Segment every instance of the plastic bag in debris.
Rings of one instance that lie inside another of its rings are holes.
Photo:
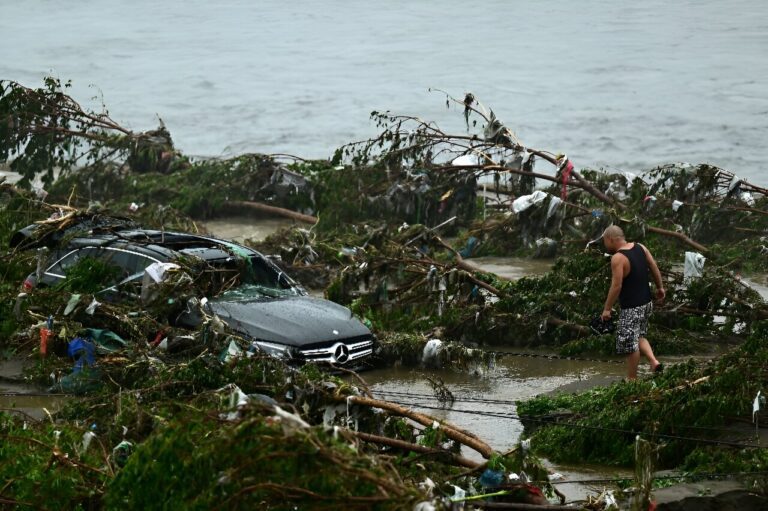
[[[115,464],[119,467],[123,467],[126,463],[129,457],[133,451],[134,446],[131,442],[126,440],[122,440],[112,451],[112,459]]]
[[[102,329],[88,328],[85,331],[90,341],[92,341],[98,353],[107,354],[126,348],[128,344],[120,336],[108,329]]]
[[[228,385],[217,390],[218,393],[222,394],[227,393],[228,405],[229,412],[225,414],[220,414],[220,418],[227,420],[236,420],[240,415],[240,409],[246,406],[250,403],[250,399],[236,384],[228,384]]]
[[[418,487],[429,497],[433,495],[434,490],[436,487],[436,485],[432,479],[427,476],[424,481],[418,483]]]
[[[454,159],[451,163],[454,166],[472,166],[481,165],[481,158],[476,154],[465,154]]]
[[[48,392],[55,393],[63,393],[77,395],[84,395],[98,390],[101,386],[101,371],[96,368],[88,368],[80,372],[70,374],[63,377],[54,385],[48,389]]]
[[[51,392],[61,392],[79,395],[88,393],[97,389],[101,384],[101,373],[97,368],[93,367],[95,363],[95,345],[82,337],[77,337],[68,344],[68,355],[76,360],[75,362],[72,373],[63,377],[48,390]]]
[[[222,352],[219,358],[222,362],[227,363],[235,359],[239,358],[243,356],[245,352],[240,348],[234,340],[230,340],[230,342],[226,350]]]
[[[142,285],[140,298],[143,303],[151,302],[155,298],[157,285],[163,282],[167,279],[169,271],[180,268],[180,266],[174,263],[163,263],[157,262],[150,265],[144,270],[144,274],[142,278]]]
[[[94,314],[96,309],[102,303],[98,302],[95,298],[93,298],[91,303],[89,304],[85,310],[85,313],[89,315],[93,315]]]
[[[485,488],[491,488],[500,486],[504,480],[504,473],[500,471],[496,471],[491,469],[486,469],[482,474],[479,480],[480,485]]]
[[[604,194],[614,198],[619,201],[624,201],[627,197],[627,192],[626,188],[623,184],[618,181],[612,181],[609,185]]]
[[[562,201],[560,198],[556,197],[553,196],[550,200],[547,213],[546,219],[549,220],[554,214],[558,208],[558,207]]]
[[[442,341],[439,339],[431,339],[425,344],[422,355],[422,362],[425,366],[439,368],[440,364],[440,358],[439,356],[444,347]]]
[[[466,491],[460,487],[459,487],[455,485],[450,485],[453,487],[454,491],[454,496],[453,494],[452,500],[457,501],[463,501],[466,497]]]
[[[156,262],[146,267],[145,274],[151,278],[154,282],[158,283],[164,281],[166,276],[166,272],[172,269],[175,269],[180,267],[179,265],[172,263],[164,263]]]
[[[750,207],[753,207],[755,204],[755,200],[751,193],[747,192],[742,192],[740,195],[740,199]]]
[[[297,430],[310,428],[311,426],[298,415],[289,412],[276,405],[274,407],[275,415],[273,419],[281,424],[285,436],[292,436]]]
[[[36,269],[35,273],[38,283],[42,278],[42,276],[49,263],[48,259],[50,250],[46,247],[39,247],[36,252]]]
[[[79,452],[81,455],[87,451],[92,441],[96,436],[92,431],[86,431],[82,437],[82,443]]]
[[[475,250],[478,245],[480,240],[474,236],[470,236],[467,240],[466,246],[462,248],[459,252],[462,258],[469,258]]]
[[[80,337],[76,337],[71,341],[69,343],[67,352],[69,357],[75,359],[75,362],[73,370],[74,373],[80,372],[84,367],[92,367],[95,363],[95,347],[93,343]]]
[[[513,201],[512,205],[513,213],[518,214],[526,210],[532,206],[541,202],[547,198],[548,194],[540,190],[538,190],[531,194],[519,197]]]
[[[701,277],[703,273],[703,267],[706,259],[702,254],[695,252],[685,252],[684,271],[684,280],[687,281]]]
[[[64,315],[67,316],[72,312],[79,302],[81,298],[81,294],[72,294],[68,301],[64,311]]]

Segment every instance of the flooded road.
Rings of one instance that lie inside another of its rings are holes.
[[[52,413],[58,410],[64,405],[66,397],[58,395],[52,395],[47,393],[44,388],[40,388],[27,384],[23,379],[23,369],[25,361],[17,359],[0,361],[0,411],[16,411],[36,419],[43,419],[46,415],[45,409]]]

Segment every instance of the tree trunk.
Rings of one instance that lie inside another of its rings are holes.
[[[307,215],[283,208],[250,201],[229,201],[227,204],[234,207],[272,214],[287,217],[303,223],[314,224],[318,223],[318,218],[310,215]]]

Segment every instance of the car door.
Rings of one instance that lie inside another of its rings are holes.
[[[44,271],[39,285],[46,286],[53,286],[58,284],[66,278],[67,271],[83,259],[89,257],[96,257],[98,251],[98,247],[83,247],[68,251]]]
[[[160,260],[131,250],[111,247],[95,247],[91,246],[71,250],[44,271],[42,285],[53,286],[67,278],[67,271],[79,262],[85,258],[96,258],[115,266],[120,269],[107,289],[111,289],[123,283],[132,281],[138,278],[140,280],[144,270],[147,266]]]
[[[122,270],[122,278],[112,286],[108,287],[96,294],[109,301],[116,302],[139,300],[141,291],[144,270],[152,263],[161,262],[159,259],[128,249],[123,249],[107,247],[101,257],[108,257],[110,261],[119,266]]]

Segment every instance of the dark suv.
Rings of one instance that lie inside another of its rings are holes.
[[[269,354],[295,362],[323,362],[346,367],[361,368],[363,362],[372,355],[375,340],[369,329],[353,316],[349,309],[327,300],[308,296],[305,290],[268,258],[254,250],[231,242],[198,235],[133,228],[95,230],[79,233],[67,240],[55,244],[47,243],[53,251],[39,278],[34,273],[27,278],[22,286],[29,291],[36,287],[56,285],[66,279],[68,269],[84,258],[95,258],[118,268],[119,272],[109,286],[96,294],[100,301],[139,301],[146,269],[155,263],[170,263],[183,260],[201,261],[224,282],[236,282],[235,286],[208,300],[203,300],[205,313],[217,315],[231,328]],[[171,320],[178,326],[197,327],[201,317],[189,308]],[[25,229],[15,240],[20,245],[33,230]]]

